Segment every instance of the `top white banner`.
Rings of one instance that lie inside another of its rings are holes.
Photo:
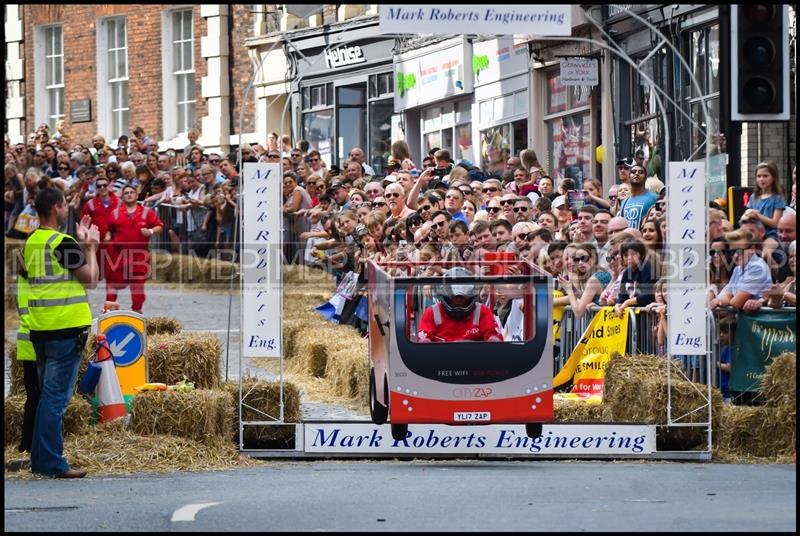
[[[454,35],[472,34],[493,36],[512,35],[562,36],[571,36],[571,5],[497,5],[491,6],[469,5],[456,6],[408,5],[379,5],[380,33],[387,34],[421,34]]]

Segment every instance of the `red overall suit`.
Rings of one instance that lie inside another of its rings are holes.
[[[490,308],[480,303],[476,304],[472,312],[462,319],[454,319],[445,312],[441,303],[437,303],[425,310],[420,321],[418,332],[418,342],[472,341],[503,341],[503,336]]]
[[[163,226],[154,209],[137,205],[133,213],[129,214],[125,206],[121,205],[112,212],[108,224],[108,231],[112,234],[108,246],[108,262],[106,270],[107,301],[117,301],[118,290],[131,286],[132,310],[141,313],[146,296],[144,290],[145,281],[150,274],[149,253],[149,237],[142,235],[141,230]]]
[[[111,217],[111,213],[120,205],[120,200],[113,192],[109,192],[109,205],[105,207],[99,197],[95,197],[85,203],[81,212],[81,217],[88,215],[92,218],[92,224],[97,225],[100,235],[100,243],[97,250],[97,256],[98,266],[100,270],[100,279],[105,278],[105,267],[108,254],[108,246],[105,240],[105,236],[108,229],[108,223]]]

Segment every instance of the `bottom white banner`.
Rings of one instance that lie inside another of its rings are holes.
[[[409,424],[407,438],[398,442],[392,438],[390,425],[376,425],[369,423],[320,423],[304,423],[304,452],[310,453],[417,454],[515,454],[568,455],[572,454],[635,455],[652,454],[655,450],[655,425],[633,425],[619,424],[597,425],[562,424],[544,425],[542,435],[534,439],[528,438],[524,425],[508,425],[462,426]]]

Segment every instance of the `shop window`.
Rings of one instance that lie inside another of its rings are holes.
[[[330,109],[322,110],[303,114],[303,137],[309,142],[310,148],[319,151],[324,162],[329,166],[333,163],[332,152],[333,152],[332,141],[334,137],[334,111],[331,107]]]
[[[575,179],[577,184],[582,184],[583,180],[591,178],[591,164],[590,114],[588,113],[563,116],[549,122],[549,153],[552,157],[551,175],[558,180],[567,177]]]
[[[422,153],[426,154],[434,148],[447,149],[456,162],[472,158],[471,112],[470,111],[471,105],[470,101],[459,101],[455,103],[446,103],[426,109],[422,111]]]
[[[724,135],[720,132],[719,113],[720,85],[720,52],[719,25],[715,25],[689,32],[689,63],[697,85],[687,79],[690,114],[692,118],[689,159],[698,160],[717,153],[726,153],[726,145]],[[712,139],[712,154],[706,155],[706,134]],[[708,107],[708,124],[702,110],[703,103]]]
[[[302,118],[302,137],[309,142],[310,148],[319,151],[323,161],[329,166],[335,161],[333,140],[335,136],[333,89],[333,83],[329,83],[312,86],[308,86],[301,89],[301,103],[303,111]]]
[[[481,158],[483,170],[487,173],[494,174],[502,174],[505,169],[505,164],[510,156],[519,154],[527,145],[527,138],[528,124],[527,120],[523,119],[492,127],[481,131]]]
[[[563,86],[560,81],[560,71],[556,70],[547,74],[547,115],[545,119],[547,125],[548,153],[549,159],[547,167],[550,174],[556,181],[567,177],[575,179],[578,184],[588,178],[592,178],[593,163],[592,154],[592,127],[590,110],[592,86]]]

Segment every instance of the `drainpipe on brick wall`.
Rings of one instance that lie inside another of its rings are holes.
[[[233,32],[234,4],[228,4],[227,32],[229,52],[228,70],[229,88],[229,120],[230,130],[227,134],[228,138],[228,147],[232,145],[229,140],[234,133],[235,126],[239,124],[235,115],[235,88],[236,86],[233,74],[233,66],[236,52],[233,39]],[[240,102],[240,107],[244,104]]]

